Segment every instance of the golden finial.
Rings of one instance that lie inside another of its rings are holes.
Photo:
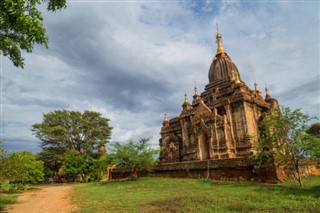
[[[217,42],[216,40],[217,44],[217,54],[220,53],[224,52],[224,49],[222,45],[222,38],[220,32],[219,33],[218,23],[216,24],[217,28],[217,32],[216,36]]]
[[[198,96],[198,91],[196,86],[195,84],[194,91],[194,96]]]
[[[184,99],[184,103],[188,103],[189,101],[188,102],[188,97],[186,92],[185,90]]]
[[[164,122],[165,122],[169,121],[167,113],[165,113],[164,116]]]
[[[260,90],[258,89],[258,85],[255,81],[254,85],[255,91],[256,91]]]
[[[266,96],[270,96],[270,94],[266,83],[265,86]]]

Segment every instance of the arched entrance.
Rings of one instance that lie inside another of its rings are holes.
[[[199,156],[200,160],[205,160],[210,158],[209,151],[209,141],[208,137],[206,133],[202,132],[199,136]]]

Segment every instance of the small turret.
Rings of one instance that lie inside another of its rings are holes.
[[[196,84],[194,87],[194,96],[198,96],[198,90]]]
[[[168,127],[169,125],[169,120],[166,112],[164,115],[164,120],[162,124],[163,124],[163,127]]]
[[[261,93],[258,87],[258,85],[255,81],[254,86],[254,93],[259,96],[261,96]]]
[[[185,91],[184,98],[184,103],[189,103],[187,93]]]
[[[265,87],[266,94],[265,99],[267,102],[271,100],[271,96],[268,89],[267,84]]]
[[[201,98],[198,93],[197,87],[195,86],[194,88],[194,92],[192,105],[194,106],[198,104],[201,99]]]
[[[187,94],[185,91],[184,98],[184,103],[182,104],[183,110],[184,111],[190,110],[191,108],[191,104],[189,103]]]

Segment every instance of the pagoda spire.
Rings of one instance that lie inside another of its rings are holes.
[[[267,84],[265,89],[266,91],[266,95],[269,95],[270,96],[269,90],[267,86]]]
[[[265,86],[266,95],[265,98],[266,100],[270,100],[271,98],[271,96],[269,90],[267,86],[267,83]]]
[[[189,103],[187,93],[185,91],[184,98],[184,103]]]
[[[196,85],[194,87],[194,96],[198,96],[198,91]]]
[[[217,54],[224,52],[224,49],[222,43],[222,38],[220,32],[219,33],[218,23],[216,24],[217,28],[216,40],[217,44]]]
[[[164,122],[168,122],[169,121],[167,113],[164,113]]]
[[[164,114],[164,119],[162,125],[163,123],[163,127],[168,127],[169,125],[169,121],[167,113]]]
[[[191,104],[189,103],[187,94],[185,91],[184,98],[184,103],[182,105],[183,111],[187,111],[191,109]]]
[[[197,86],[195,84],[194,91],[193,100],[192,105],[194,105],[198,104],[201,99],[200,95],[199,97]]]
[[[258,86],[258,85],[255,81],[254,84],[255,91],[259,91]]]

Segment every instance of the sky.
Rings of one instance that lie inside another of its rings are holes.
[[[158,147],[164,112],[171,118],[180,114],[185,92],[192,98],[194,84],[201,93],[208,82],[208,71],[216,50],[216,22],[222,35],[224,48],[239,70],[241,79],[252,89],[255,81],[264,96],[264,90],[266,83],[272,96],[278,100],[280,105],[294,109],[300,108],[311,116],[320,117],[320,56],[319,51],[320,3],[316,1],[262,1],[255,3],[248,1],[69,1],[65,10],[54,12],[47,12],[44,5],[40,7],[49,39],[48,49],[37,44],[32,53],[23,53],[26,67],[22,70],[14,67],[8,58],[1,56],[1,105],[0,138],[9,152],[25,150],[29,150],[35,153],[40,151],[39,141],[31,132],[32,124],[41,122],[44,114],[55,110],[64,109],[81,111],[88,110],[97,111],[110,120],[110,124],[113,128],[111,141],[125,142],[131,139],[136,140],[142,137],[152,137],[151,144]]]

